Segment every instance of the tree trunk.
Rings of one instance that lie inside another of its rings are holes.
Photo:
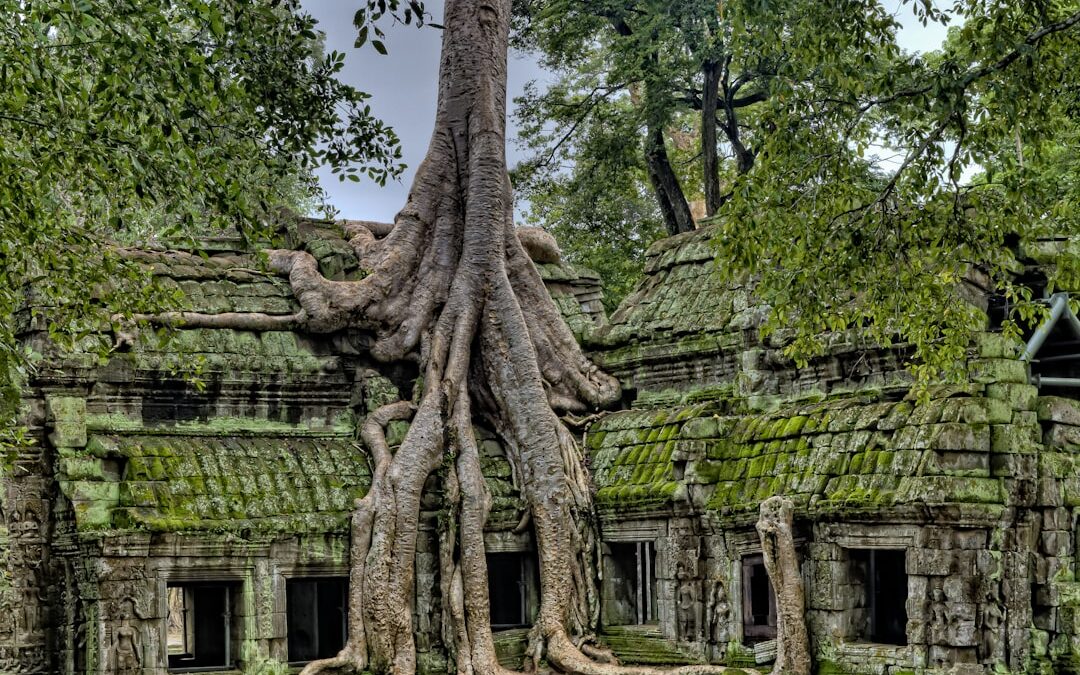
[[[793,540],[793,505],[790,500],[780,497],[772,497],[761,504],[757,528],[761,540],[765,565],[776,595],[777,605],[777,643],[778,653],[773,672],[797,675],[811,675],[811,662],[805,618],[805,599],[802,578]]]
[[[691,211],[676,174],[673,169],[668,155],[662,126],[650,120],[646,142],[645,157],[649,177],[657,197],[669,236],[694,230],[695,226]]]
[[[720,63],[709,59],[703,65],[704,86],[703,90],[701,146],[703,162],[703,175],[706,210],[706,216],[714,216],[724,202],[720,187],[717,142],[717,118],[719,87],[721,75]]]
[[[541,602],[528,651],[533,669],[542,658],[559,671],[595,675],[649,675],[656,669],[621,667],[587,641],[599,618],[595,562],[597,543],[588,476],[581,450],[556,411],[580,412],[615,403],[621,394],[618,383],[591,364],[581,350],[515,234],[505,154],[505,92],[510,0],[447,0],[437,115],[428,155],[419,168],[408,200],[391,229],[358,222],[347,224],[351,245],[369,275],[357,282],[324,279],[310,253],[272,250],[270,266],[288,278],[302,309],[290,317],[182,314],[158,318],[192,327],[221,327],[234,321],[251,330],[293,328],[322,333],[353,326],[374,332],[373,358],[388,362],[410,359],[420,364],[423,386],[417,401],[391,404],[368,416],[360,433],[374,463],[369,493],[357,503],[351,524],[348,644],[337,657],[308,664],[303,674],[379,672],[412,675],[417,667],[412,622],[415,600],[415,564],[421,492],[429,475],[442,465],[448,468],[443,486],[445,518],[440,518],[439,562],[445,641],[460,675],[486,675],[500,672],[491,635],[483,530],[490,506],[473,431],[474,420],[484,420],[501,437],[532,520],[539,560]],[[384,429],[393,420],[411,419],[409,430],[395,453],[387,445]],[[675,670],[686,675],[724,671],[720,666],[693,666]],[[680,189],[683,217],[683,229],[694,227]]]

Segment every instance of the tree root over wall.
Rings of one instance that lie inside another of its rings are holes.
[[[419,167],[408,201],[391,227],[355,222],[347,226],[351,246],[370,275],[356,282],[324,279],[310,254],[294,251],[271,251],[272,270],[287,276],[302,309],[292,316],[176,314],[156,318],[184,326],[329,332],[353,326],[375,332],[372,356],[384,362],[410,360],[419,363],[423,383],[417,400],[382,407],[368,417],[361,433],[374,462],[371,490],[356,506],[352,524],[348,644],[337,657],[308,664],[303,674],[378,672],[411,675],[417,670],[412,618],[415,599],[415,560],[422,489],[432,471],[448,466],[445,485],[449,517],[440,520],[440,573],[444,608],[443,635],[460,675],[500,674],[491,631],[483,530],[490,506],[473,431],[474,419],[494,428],[508,450],[531,520],[539,557],[541,603],[529,640],[527,669],[543,660],[559,671],[589,675],[651,675],[656,669],[620,666],[589,638],[598,621],[595,521],[582,451],[556,414],[579,413],[614,404],[621,393],[617,382],[590,363],[571,334],[517,236],[512,221],[512,200],[505,160],[505,89],[510,0],[447,0],[437,118],[427,157]],[[768,521],[762,527],[768,558],[785,581],[798,578],[788,525]],[[391,420],[412,420],[405,439],[395,453],[387,445],[384,428]],[[801,600],[797,611],[783,612],[785,647],[806,638],[792,627],[802,611]],[[720,666],[691,666],[674,671],[690,675],[724,671]],[[807,650],[804,646],[784,661],[795,672]],[[778,585],[781,603],[790,595]]]

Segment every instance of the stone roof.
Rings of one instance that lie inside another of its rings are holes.
[[[291,532],[334,531],[344,529],[354,500],[365,495],[371,479],[363,447],[349,438],[230,436],[216,437],[158,434],[91,435],[85,453],[69,454],[61,460],[61,489],[74,505],[78,529],[144,529],[154,531],[214,530],[218,529]],[[119,475],[109,476],[110,461]]]
[[[160,429],[128,434],[100,433],[90,435],[85,449],[63,448],[58,472],[61,490],[72,503],[79,531],[134,529],[159,532],[210,531],[214,530],[300,533],[345,531],[354,500],[365,495],[370,483],[369,459],[362,445],[348,436],[252,435],[225,433],[219,436],[184,434],[181,429]],[[505,529],[517,525],[523,507],[506,458],[498,448],[482,457],[482,471],[493,500],[489,529]],[[398,443],[407,427],[399,425],[392,433]]]
[[[1034,396],[1006,398],[1000,390],[978,386],[961,390],[943,390],[939,397],[921,405],[909,400],[878,400],[868,396],[791,403],[771,412],[738,411],[729,400],[642,411],[614,412],[590,428],[588,442],[600,508],[612,514],[663,508],[706,510],[719,519],[753,522],[760,501],[777,494],[791,497],[802,514],[811,517],[841,514],[883,515],[891,508],[938,506],[956,504],[1011,506],[1016,497],[1008,492],[1016,479],[1027,477],[1018,457],[1032,453],[1042,441],[1042,429],[1026,408],[1033,406]],[[1068,432],[1054,432],[1080,447],[1079,425]],[[1075,423],[1080,425],[1080,404],[1068,402],[1077,413]]]
[[[838,335],[833,338],[829,356],[800,367],[782,353],[787,336],[781,331],[763,340],[759,332],[771,309],[754,296],[751,276],[728,280],[717,274],[714,251],[710,244],[714,229],[707,227],[656,242],[648,251],[644,279],[604,326],[589,337],[587,344],[596,363],[622,380],[624,387],[636,390],[641,404],[670,403],[688,393],[723,386],[743,396],[787,398],[804,394],[908,383],[902,350],[885,350],[858,343],[854,336]]]

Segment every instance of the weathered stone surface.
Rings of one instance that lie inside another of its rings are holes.
[[[763,341],[757,332],[768,311],[755,300],[751,281],[721,283],[713,273],[707,230],[659,242],[649,253],[647,279],[604,329],[596,274],[558,262],[537,264],[559,309],[601,363],[621,376],[635,408],[606,414],[583,429],[589,468],[596,490],[603,558],[644,550],[640,571],[656,595],[648,626],[601,626],[601,639],[627,663],[756,665],[747,609],[748,571],[761,546],[752,526],[761,500],[781,494],[793,500],[816,668],[823,673],[1073,672],[1080,661],[1080,596],[1075,577],[1080,490],[1080,405],[1068,398],[1040,397],[1013,345],[999,334],[980,333],[972,343],[966,384],[932,387],[922,400],[910,393],[903,349],[869,349],[854,335],[831,336],[826,356],[799,367],[784,356],[784,330]],[[165,344],[145,334],[102,366],[93,352],[57,355],[34,333],[26,338],[52,360],[33,384],[26,419],[40,444],[14,457],[0,501],[0,672],[27,672],[114,672],[132,634],[140,638],[140,675],[166,672],[167,584],[193,580],[225,582],[236,623],[236,666],[256,673],[288,659],[288,580],[348,574],[347,514],[370,480],[366,451],[352,439],[365,414],[409,394],[415,374],[373,362],[367,335],[201,330],[177,330]],[[224,246],[205,257],[183,252],[133,252],[168,287],[184,291],[183,310],[285,313],[298,307],[286,282],[255,271],[255,257]],[[417,549],[417,659],[424,674],[452,670],[442,638],[436,527],[444,507],[437,475],[427,485]],[[495,433],[477,429],[482,468],[493,506],[485,538],[490,553],[523,555],[522,570],[534,564],[530,534],[514,532],[524,513],[516,473]],[[873,641],[870,551],[895,555],[905,594],[890,598],[889,611],[906,611],[905,646]],[[364,276],[335,223],[302,226],[293,244],[315,255],[323,274],[339,280]],[[497,632],[496,648],[504,666],[521,666],[527,628]],[[617,575],[604,574],[601,602],[629,602]],[[177,375],[199,359],[206,388],[196,389]],[[395,422],[386,432],[392,446],[402,440],[408,425]],[[523,578],[528,604],[538,600]]]

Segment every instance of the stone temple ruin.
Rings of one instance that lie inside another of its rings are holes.
[[[556,302],[597,363],[624,383],[624,409],[601,416],[582,431],[596,491],[602,541],[602,639],[625,663],[767,665],[775,656],[776,607],[754,526],[760,501],[777,494],[793,499],[815,667],[821,673],[1077,672],[1080,667],[1080,584],[1075,580],[1080,508],[1080,402],[1075,398],[1080,325],[1062,300],[1027,359],[993,330],[977,335],[968,354],[969,383],[935,389],[928,404],[912,400],[903,349],[874,349],[853,340],[836,340],[829,354],[800,369],[782,355],[780,337],[762,341],[757,330],[766,314],[747,285],[722,285],[713,274],[708,230],[660,241],[650,252],[645,281],[609,320],[602,315],[597,276],[555,261],[538,265]],[[28,313],[21,332],[47,359],[28,387],[26,420],[39,442],[7,465],[0,538],[0,672],[138,675],[190,671],[267,672],[272,661],[295,665],[336,653],[345,638],[349,509],[369,483],[369,467],[355,431],[367,412],[409,393],[417,373],[371,360],[363,333],[312,335],[286,331],[179,330],[163,343],[147,333],[102,361],[95,352],[58,353]],[[514,533],[523,513],[512,471],[495,436],[481,431],[484,472],[495,503],[486,534],[493,618],[501,661],[517,668],[537,603],[536,562],[529,533]],[[189,310],[288,314],[297,308],[286,281],[254,271],[251,257],[220,241],[203,256],[177,250],[134,253],[164,285],[182,290]],[[416,644],[424,673],[446,673],[434,531],[441,498],[432,484],[417,555]],[[357,276],[356,260],[332,222],[302,224],[293,244],[314,254],[328,278]],[[1029,253],[1033,284],[1040,265],[1054,264],[1057,242],[1045,242]],[[993,297],[973,281],[966,292],[994,314]],[[198,362],[203,386],[193,386],[181,371]],[[388,440],[400,443],[405,427],[395,424]]]

